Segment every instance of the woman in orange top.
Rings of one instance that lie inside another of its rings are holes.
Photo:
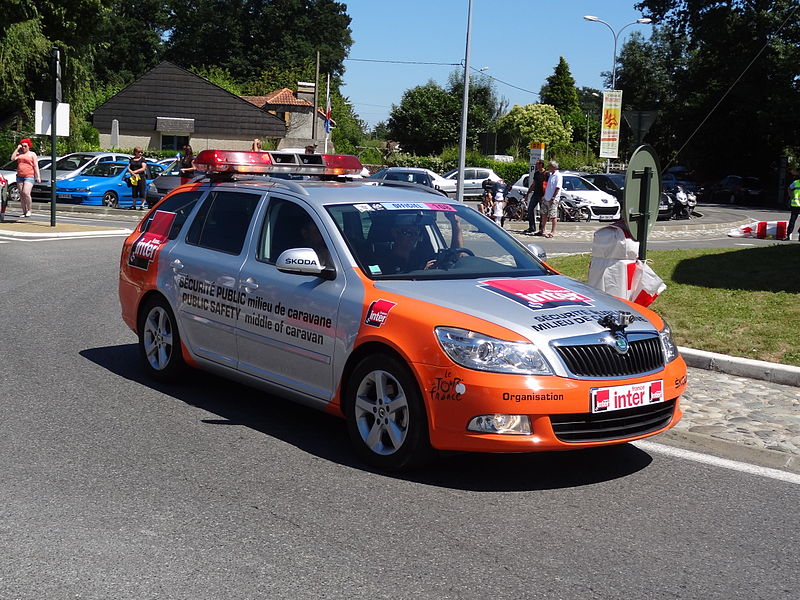
[[[38,183],[41,181],[38,165],[38,157],[31,149],[32,143],[30,139],[24,138],[11,155],[11,160],[17,162],[17,175],[16,180],[19,193],[22,213],[21,217],[30,217],[32,205],[31,192],[34,180]]]

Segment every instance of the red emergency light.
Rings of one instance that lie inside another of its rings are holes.
[[[238,173],[261,174],[277,173],[303,175],[338,175],[359,174],[364,167],[357,157],[350,155],[300,154],[271,151],[260,152],[228,150],[203,150],[197,156],[194,162],[196,171],[209,174],[218,173]]]

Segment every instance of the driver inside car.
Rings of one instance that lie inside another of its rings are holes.
[[[393,274],[419,270],[424,270],[441,267],[437,263],[437,254],[434,250],[428,237],[427,226],[435,226],[434,222],[425,223],[418,214],[404,214],[396,217],[389,230],[389,243],[376,258],[382,274]],[[444,214],[451,224],[451,239],[450,248],[454,249],[463,247],[463,237],[458,217],[453,212]]]

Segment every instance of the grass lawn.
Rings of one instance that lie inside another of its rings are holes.
[[[648,251],[648,259],[653,269],[666,283],[668,289],[649,307],[668,320],[677,344],[692,348],[749,358],[800,366],[800,244],[783,242],[768,246],[733,250],[723,249],[707,249]],[[551,258],[548,263],[564,274],[583,281],[587,279],[590,255]]]

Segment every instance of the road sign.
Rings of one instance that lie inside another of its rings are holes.
[[[640,242],[640,259],[645,259],[647,235],[658,215],[658,210],[661,187],[660,163],[653,149],[649,146],[644,145],[636,148],[629,161],[625,181],[625,187],[623,199],[623,216],[633,239]]]
[[[35,120],[34,122],[36,135],[51,135],[52,121],[52,103],[38,100],[35,100]],[[68,137],[70,134],[69,119],[70,105],[67,103],[58,103],[56,109],[56,136]]]
[[[635,144],[641,144],[644,137],[658,116],[659,111],[623,111],[623,116],[634,134]]]

